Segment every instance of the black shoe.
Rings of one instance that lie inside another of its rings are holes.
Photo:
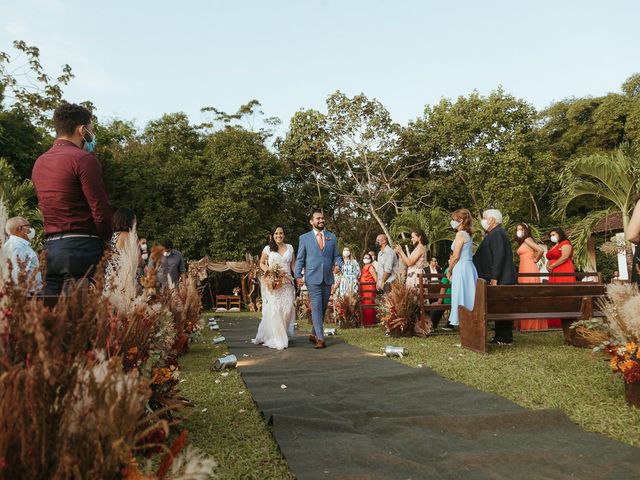
[[[444,331],[455,331],[456,327],[457,326],[450,324],[448,321],[441,329]]]
[[[508,341],[500,340],[494,338],[488,343],[492,345],[503,346],[510,346],[513,344],[513,340]]]

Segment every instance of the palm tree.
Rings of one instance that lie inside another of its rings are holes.
[[[570,204],[579,197],[589,196],[604,200],[609,206],[605,209],[591,212],[571,229],[570,239],[574,245],[574,257],[580,266],[588,266],[587,243],[596,224],[608,215],[614,212],[621,213],[625,232],[627,230],[633,205],[633,200],[640,187],[640,157],[636,151],[627,146],[622,146],[610,154],[596,154],[580,157],[568,163],[563,170],[561,176],[561,187],[556,196],[556,209],[554,213],[565,219],[567,210]]]
[[[446,240],[452,240],[454,237],[454,233],[449,224],[450,218],[449,213],[440,207],[428,207],[418,211],[414,210],[406,210],[399,213],[394,219],[391,224],[391,234],[395,237],[405,234],[409,234],[416,229],[420,229],[425,232],[427,239],[426,250],[433,255],[433,249],[438,242]]]

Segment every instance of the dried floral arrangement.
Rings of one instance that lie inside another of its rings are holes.
[[[413,335],[415,325],[419,318],[419,303],[415,294],[415,290],[406,286],[403,282],[396,280],[391,286],[391,291],[383,296],[379,309],[379,314],[383,326],[391,336],[408,336]]]
[[[611,356],[610,364],[613,371],[621,374],[626,383],[640,383],[640,292],[636,284],[609,284],[607,288],[607,298],[598,304],[606,316],[607,321],[603,328],[605,338],[599,346],[595,347],[593,351],[604,351]]]
[[[285,271],[280,264],[276,264],[269,267],[262,275],[262,281],[268,290],[275,291],[281,288],[287,280],[287,275]]]
[[[117,271],[107,292],[103,289],[104,279],[100,273],[96,275],[96,284],[89,289],[76,287],[60,297],[54,308],[47,308],[41,299],[27,296],[35,279],[20,275],[17,284],[13,283],[9,266],[0,276],[0,479],[58,479],[75,478],[128,479],[211,479],[216,462],[187,446],[187,432],[181,432],[172,444],[168,444],[170,431],[180,431],[177,417],[171,413],[186,403],[179,398],[175,389],[179,376],[178,356],[185,351],[189,339],[199,328],[200,301],[194,282],[189,281],[167,297],[151,297],[136,288],[132,267],[135,259],[124,254],[121,259],[122,270]]]
[[[334,302],[335,319],[338,326],[343,329],[356,328],[360,326],[361,324],[359,308],[359,296],[351,292],[349,292],[342,296],[336,296]]]

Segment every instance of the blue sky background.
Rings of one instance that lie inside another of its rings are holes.
[[[198,110],[205,105],[231,112],[254,97],[260,101],[267,116],[279,116],[286,125],[293,113],[301,108],[324,108],[324,99],[337,88],[350,95],[362,92],[381,101],[400,124],[421,115],[424,105],[478,91],[485,95],[501,84],[505,90],[541,108],[566,97],[604,94],[618,90],[625,79],[640,69],[640,2],[634,1],[464,1],[292,1],[152,1],[0,0],[0,51],[12,51],[11,42],[18,38],[41,48],[41,58],[49,74],[57,74],[61,64],[70,63],[76,76],[65,92],[69,101],[93,100],[100,117],[117,117],[133,120],[140,126],[166,112],[185,111],[195,123],[206,119]]]

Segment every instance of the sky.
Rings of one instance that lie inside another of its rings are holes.
[[[253,98],[260,101],[266,116],[278,116],[286,124],[296,111],[305,108],[324,110],[327,96],[338,89],[351,96],[360,93],[379,100],[390,111],[394,120],[402,124],[421,116],[425,105],[477,91],[485,95],[498,87],[541,108],[568,97],[597,96],[616,91],[631,74],[640,72],[640,3],[635,0],[545,0],[533,2],[486,0],[479,1],[347,0],[196,1],[134,0],[86,1],[68,0],[0,0],[0,51],[13,53],[12,42],[19,39],[40,48],[42,62],[48,74],[56,76],[67,62],[76,76],[64,92],[68,102],[93,101],[99,117],[133,120],[140,127],[166,113],[184,111],[196,124],[209,118],[199,110],[207,105],[231,113]]]

